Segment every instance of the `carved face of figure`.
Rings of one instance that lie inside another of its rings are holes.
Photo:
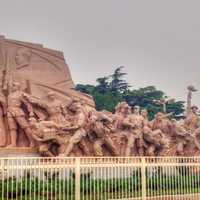
[[[140,113],[140,107],[136,105],[135,107],[134,105],[133,113],[137,115]]]
[[[155,117],[157,121],[158,119],[158,121],[162,120],[163,116],[163,114],[161,113],[157,113]]]
[[[128,104],[121,106],[120,112],[125,115],[130,114],[130,108]]]
[[[15,58],[16,64],[21,66],[24,65],[28,65],[30,62],[31,53],[28,49],[22,48],[21,48],[17,50]]]
[[[147,118],[148,114],[148,111],[146,109],[142,109],[141,111],[141,115],[145,118]]]
[[[12,92],[14,92],[19,91],[21,87],[20,88],[20,84],[15,82],[14,84],[13,82],[12,88]]]

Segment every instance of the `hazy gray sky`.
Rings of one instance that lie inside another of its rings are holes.
[[[190,0],[4,0],[0,0],[0,34],[13,39],[38,43],[42,43],[47,47],[60,50],[64,52],[66,60],[70,67],[75,83],[95,83],[96,78],[109,74],[117,67],[123,65],[128,74],[127,79],[130,84],[137,88],[149,85],[154,85],[167,92],[168,95],[181,99],[185,99],[186,93],[186,86],[193,83],[200,91],[200,1]],[[200,105],[200,92],[195,94],[194,99],[194,103]]]

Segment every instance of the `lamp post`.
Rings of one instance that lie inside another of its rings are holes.
[[[188,92],[187,97],[187,109],[186,107],[187,111],[186,109],[186,115],[188,115],[190,113],[192,104],[192,94],[197,91],[198,91],[193,85],[189,85],[187,88]]]
[[[158,99],[153,100],[153,102],[159,105],[162,105],[163,109],[163,112],[166,113],[167,113],[167,104],[171,104],[172,103],[176,100],[172,98],[165,98],[161,99],[157,100]]]

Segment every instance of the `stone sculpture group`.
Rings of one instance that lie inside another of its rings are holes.
[[[46,49],[39,45],[8,40],[0,36],[0,62],[1,76],[0,105],[0,146],[3,148],[19,148],[24,146],[36,148],[41,156],[50,157],[58,156],[62,157],[69,156],[180,156],[192,156],[200,154],[200,119],[198,115],[198,107],[191,105],[192,92],[196,91],[192,85],[188,87],[187,111],[184,119],[177,121],[164,111],[166,111],[165,101],[161,102],[163,106],[163,113],[157,113],[152,121],[148,121],[148,111],[136,105],[132,108],[125,102],[121,102],[116,106],[114,114],[107,111],[97,111],[91,97],[73,90],[73,83],[67,66],[64,62],[61,54],[52,50]]]
[[[20,132],[20,128],[24,132],[28,140],[30,147],[36,147],[41,155],[46,157],[61,156],[153,156],[194,155],[200,152],[200,142],[199,138],[200,132],[200,119],[197,113],[198,108],[195,106],[191,106],[185,119],[180,121],[168,118],[169,114],[157,113],[155,117],[152,121],[148,121],[148,111],[144,109],[140,110],[140,107],[136,105],[132,109],[126,102],[122,102],[117,105],[114,114],[107,111],[98,111],[88,105],[82,100],[73,98],[65,104],[58,97],[53,91],[47,92],[45,99],[36,98],[29,94],[22,91],[19,83],[13,81],[11,90],[7,100],[7,105],[2,100],[1,121],[1,133],[5,132],[5,121],[7,121],[8,128],[10,136],[10,143],[6,147],[17,147],[17,142]],[[3,134],[1,134],[1,140],[4,140]]]

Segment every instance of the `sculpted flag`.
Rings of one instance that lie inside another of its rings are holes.
[[[6,39],[2,36],[0,36],[0,62],[1,78],[3,85],[3,90],[9,90],[9,84],[14,81],[19,82],[24,91],[36,97],[43,97],[45,93],[52,90],[65,99],[72,96],[86,100],[89,105],[95,106],[91,97],[73,90],[74,86],[68,66],[65,62],[65,60],[62,52],[45,48],[42,45]],[[10,91],[4,91],[5,93]]]

